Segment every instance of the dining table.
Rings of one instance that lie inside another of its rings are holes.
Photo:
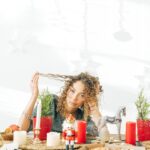
[[[150,150],[150,141],[138,142],[137,140],[136,145],[131,145],[126,143],[125,140],[125,136],[123,135],[121,135],[121,140],[118,140],[116,134],[111,134],[110,137],[110,141],[100,141],[102,140],[97,137],[87,136],[86,141],[86,143],[80,144],[76,144],[74,145],[74,149],[81,150]],[[27,137],[26,143],[21,145],[18,146],[20,147],[14,148],[13,147],[13,142],[12,140],[8,141],[7,140],[3,140],[3,147],[1,144],[0,150],[65,150],[65,141],[61,140],[61,141],[60,145],[54,146],[47,146],[46,141],[40,141],[40,143],[34,143],[34,139],[33,136],[29,135]]]

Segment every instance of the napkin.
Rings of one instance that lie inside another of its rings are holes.
[[[0,149],[1,150],[18,150],[18,146],[19,148],[18,144],[14,143],[10,143],[8,144],[4,144]]]

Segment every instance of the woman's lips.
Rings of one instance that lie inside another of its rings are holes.
[[[74,107],[76,107],[76,104],[71,102],[69,102],[69,106],[70,105]]]

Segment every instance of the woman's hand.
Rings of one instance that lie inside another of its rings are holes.
[[[99,117],[100,116],[100,112],[98,107],[96,103],[95,102],[91,102],[89,103],[88,103],[90,111],[90,115],[94,117]]]
[[[101,116],[98,106],[95,102],[90,102],[88,103],[90,111],[90,115],[92,119],[95,123],[97,125],[98,122]]]
[[[39,74],[37,71],[33,76],[31,82],[31,84],[32,96],[37,99],[39,93],[38,82],[39,78]]]

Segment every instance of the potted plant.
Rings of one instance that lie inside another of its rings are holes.
[[[145,97],[143,93],[143,88],[140,92],[138,97],[135,103],[138,113],[137,122],[137,128],[138,140],[141,141],[150,140],[150,117],[149,119],[150,111],[150,104]]]
[[[51,131],[52,125],[52,117],[50,116],[51,112],[52,99],[53,97],[49,91],[47,90],[49,89],[46,89],[44,90],[39,94],[38,99],[42,100],[41,101],[42,106],[41,111],[41,115],[40,128],[41,128],[39,137],[41,141],[42,140],[46,140],[47,134],[47,133]],[[33,120],[33,127],[35,127],[36,121],[36,117],[34,117]],[[35,111],[36,113],[36,108]]]

